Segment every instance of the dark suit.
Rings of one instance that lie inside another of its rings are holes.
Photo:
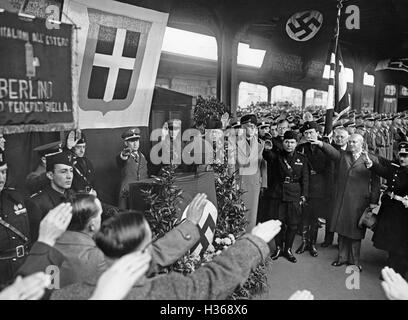
[[[24,262],[29,249],[30,239],[30,231],[27,211],[24,205],[24,200],[20,193],[11,188],[4,188],[0,194],[0,219],[2,219],[3,223],[7,223],[18,230],[21,234],[25,236],[25,239],[20,236],[4,225],[0,224],[0,285],[3,285],[12,280],[14,275],[17,270]]]

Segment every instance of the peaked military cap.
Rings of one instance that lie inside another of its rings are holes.
[[[241,127],[241,125],[240,120],[236,120],[232,122],[231,121],[230,127],[236,129],[242,128]]]
[[[257,125],[259,129],[260,128],[269,127],[270,125],[270,121],[268,121],[268,119],[263,118],[262,120],[261,118]]]
[[[124,139],[126,141],[134,139],[139,139],[140,137],[140,129],[138,128],[131,128],[122,133],[122,139]]]
[[[241,125],[248,123],[254,123],[252,124],[257,125],[257,118],[255,114],[245,114],[247,115],[243,115],[240,120]]]
[[[57,142],[53,142],[43,145],[39,146],[33,149],[34,151],[38,152],[39,157],[42,157],[57,153],[61,152],[62,150],[62,143],[59,141],[55,141]]]
[[[404,154],[408,154],[408,142],[404,142],[406,141],[399,143],[398,148],[398,152],[399,154],[403,153]]]

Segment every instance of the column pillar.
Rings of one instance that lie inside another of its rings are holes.
[[[304,111],[306,106],[306,95],[307,89],[302,89],[302,111]]]
[[[267,87],[267,91],[268,89],[267,94],[268,98],[267,98],[269,103],[271,103],[271,93],[272,87],[268,86]]]
[[[217,82],[217,98],[227,106],[227,107],[233,117],[236,113],[238,91],[237,74],[237,59],[238,41],[235,40],[232,32],[228,31],[224,31],[217,40],[218,50],[218,59]]]
[[[361,65],[357,64],[356,65],[353,71],[354,71],[353,87],[352,100],[352,108],[359,112],[361,111],[362,103],[362,97],[364,82],[364,69]]]

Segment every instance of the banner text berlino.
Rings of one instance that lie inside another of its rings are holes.
[[[0,126],[4,127],[6,132],[62,130],[72,128],[74,124],[73,103],[72,105],[71,46],[72,26],[63,23],[59,29],[48,29],[44,19],[24,20],[14,13],[2,12],[0,22]]]

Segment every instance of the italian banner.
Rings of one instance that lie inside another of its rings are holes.
[[[51,24],[44,19],[37,18],[31,19],[24,19],[16,14],[3,11],[0,15],[0,127],[6,133],[37,131],[67,130],[74,127],[74,112],[72,100],[72,75],[71,71],[72,47],[72,26],[65,24]]]
[[[63,20],[72,22],[76,25],[78,36],[76,51],[77,68],[74,74],[74,103],[78,103],[79,121],[79,128],[83,129],[96,128],[110,128],[132,126],[148,126],[149,115],[165,29],[168,18],[168,14],[109,0],[64,0]]]

